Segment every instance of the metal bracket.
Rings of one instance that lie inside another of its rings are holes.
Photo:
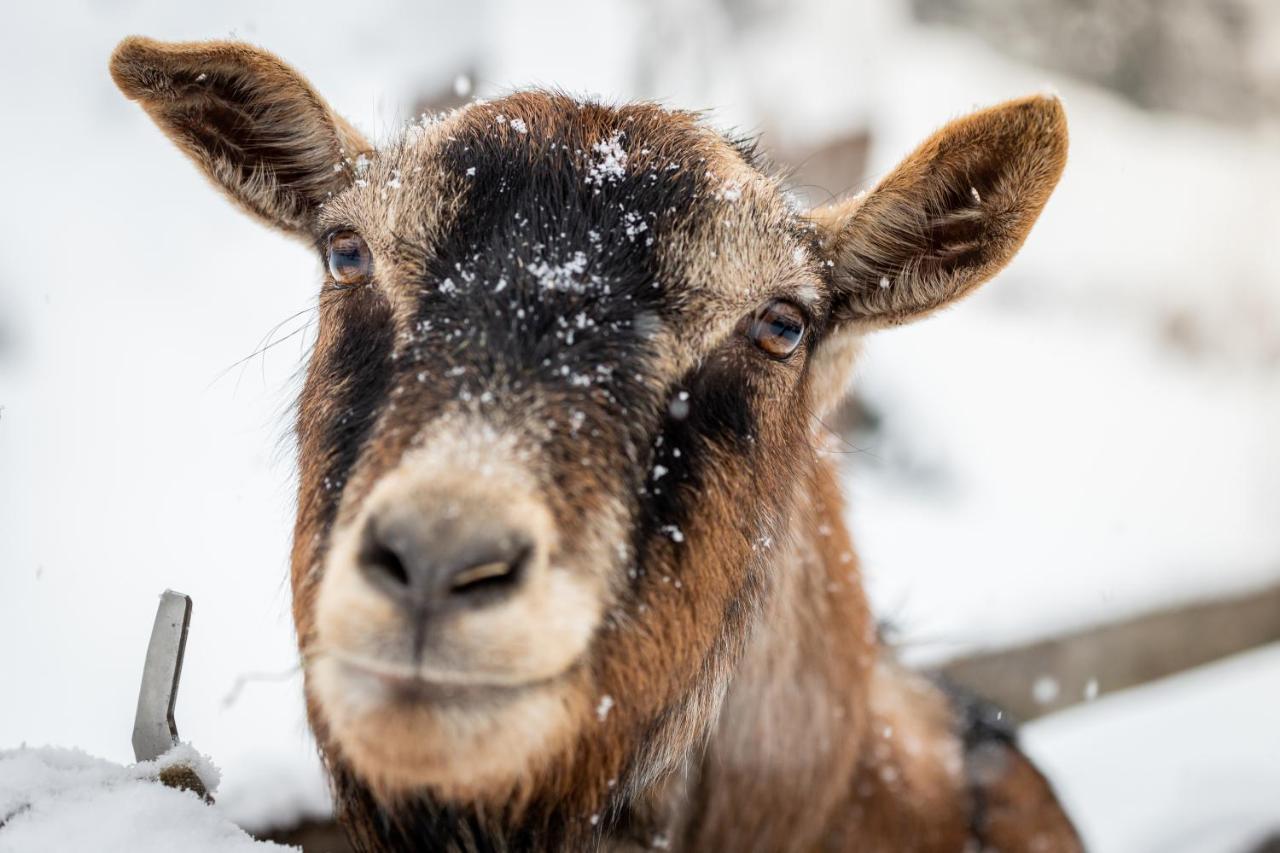
[[[150,638],[140,687],[132,738],[135,759],[140,762],[155,760],[179,742],[174,713],[192,607],[191,597],[167,589],[161,597]]]

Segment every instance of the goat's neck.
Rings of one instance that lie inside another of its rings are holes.
[[[937,689],[883,661],[850,537],[843,521],[843,504],[830,466],[822,460],[814,468],[792,512],[788,540],[778,545],[771,573],[774,586],[741,661],[706,752],[684,798],[683,834],[689,849],[798,850],[851,841],[859,849],[893,848],[898,830],[924,820],[947,827],[938,850],[953,842],[951,827],[960,830],[961,783],[954,774],[960,760],[945,699]]]
[[[794,834],[822,830],[822,819],[841,799],[857,765],[859,746],[867,722],[866,685],[875,655],[875,636],[851,543],[841,517],[841,501],[829,468],[820,462],[800,489],[785,539],[773,545],[772,587],[756,628],[748,642],[702,764],[696,829],[688,828],[696,838],[723,843],[732,835],[759,845],[762,832],[785,826],[789,836],[774,849],[797,849],[809,846]],[[744,811],[744,801],[768,807]]]

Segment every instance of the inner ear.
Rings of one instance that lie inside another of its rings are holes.
[[[139,102],[156,123],[231,198],[268,223],[308,238],[316,209],[327,197],[351,184],[349,163],[372,148],[356,130],[335,114],[302,76],[270,53],[251,46],[229,42],[164,43],[133,36],[123,41],[112,55],[110,67],[115,82],[128,97]]]
[[[826,234],[838,296],[835,312],[836,320],[853,320],[865,328],[905,322],[959,299],[1003,268],[1020,248],[1064,169],[1067,146],[1066,116],[1057,98],[1031,97],[998,106],[950,123],[927,140],[865,197],[814,214],[814,221]]]

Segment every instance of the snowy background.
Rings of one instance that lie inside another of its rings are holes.
[[[553,10],[516,0],[398,4],[175,4],[117,0],[107,3],[22,3],[7,9],[0,39],[4,255],[0,268],[0,747],[63,745],[126,764],[137,685],[158,593],[171,586],[196,601],[177,717],[182,733],[223,770],[217,809],[252,832],[327,813],[326,795],[301,711],[286,578],[293,473],[286,425],[317,287],[315,258],[231,209],[109,80],[105,60],[126,33],[173,39],[237,37],[263,44],[301,69],[339,110],[370,134],[386,138],[420,105],[467,78],[480,96],[538,82],[619,99],[643,97],[712,110],[716,124],[762,132],[766,149],[805,152],[845,138],[870,142],[862,171],[805,191],[821,199],[869,185],[942,121],[1001,99],[1050,88],[1064,96],[1072,128],[1071,164],[1025,250],[1003,276],[957,310],[871,341],[857,386],[877,425],[847,457],[851,517],[879,613],[896,624],[909,658],[930,663],[977,648],[1000,647],[1161,607],[1280,583],[1280,17],[1267,2],[1116,4],[1151,10],[1173,46],[1137,72],[1117,26],[1045,36],[1057,4],[1029,0],[1022,40],[990,28],[990,3],[976,0],[564,2]],[[1280,825],[1280,648],[1272,647],[1049,716],[1027,727],[1027,740],[1097,851],[1243,851]],[[1222,97],[1168,84],[1180,78],[1219,83]],[[1141,35],[1156,25],[1126,16],[1120,22]]]

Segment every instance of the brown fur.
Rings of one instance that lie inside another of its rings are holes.
[[[686,114],[644,104],[613,108],[543,92],[523,92],[424,124],[394,146],[375,151],[283,62],[256,48],[226,43],[169,45],[131,37],[112,56],[112,75],[224,192],[261,219],[316,242],[335,227],[360,232],[376,260],[372,285],[321,293],[319,331],[299,405],[299,508],[293,548],[294,615],[306,670],[309,717],[334,782],[339,813],[360,849],[605,849],[955,851],[972,844],[1073,851],[1080,843],[1045,782],[1010,742],[970,742],[961,712],[940,688],[898,668],[879,645],[843,520],[843,506],[813,418],[835,405],[866,331],[910,320],[956,300],[996,273],[1018,250],[1063,169],[1066,121],[1057,100],[1034,97],[981,112],[941,129],[866,197],[801,217],[749,154]],[[525,526],[537,542],[526,592],[508,604],[446,620],[431,664],[486,677],[482,690],[450,687],[434,700],[405,706],[383,696],[377,677],[350,675],[351,656],[403,669],[410,624],[354,573],[356,535],[371,513],[390,507],[432,518],[445,511]],[[534,371],[578,351],[561,330],[563,346],[533,360],[516,312],[507,339],[486,332],[487,315],[519,305],[494,299],[486,312],[449,299],[440,279],[471,300],[509,275],[563,306],[545,321],[628,305],[616,339],[597,329],[593,354],[549,378]],[[770,362],[743,335],[753,311],[775,297],[803,306],[812,324],[795,356]],[[609,298],[579,299],[572,290],[616,257],[631,259],[611,273]],[[511,247],[507,255],[469,246],[440,253],[468,229]],[[506,212],[499,205],[529,177],[539,192]],[[528,238],[522,219],[560,223]],[[626,163],[601,171],[600,163],[620,150]],[[490,209],[506,218],[481,228]],[[490,181],[478,198],[469,179]]]
[[[294,70],[269,53],[232,42],[175,45],[133,36],[117,46],[110,64],[113,80],[128,97],[139,102],[158,125],[237,203],[266,223],[303,235],[317,204],[348,183],[347,173],[356,157],[373,149],[352,126],[336,115]]]

